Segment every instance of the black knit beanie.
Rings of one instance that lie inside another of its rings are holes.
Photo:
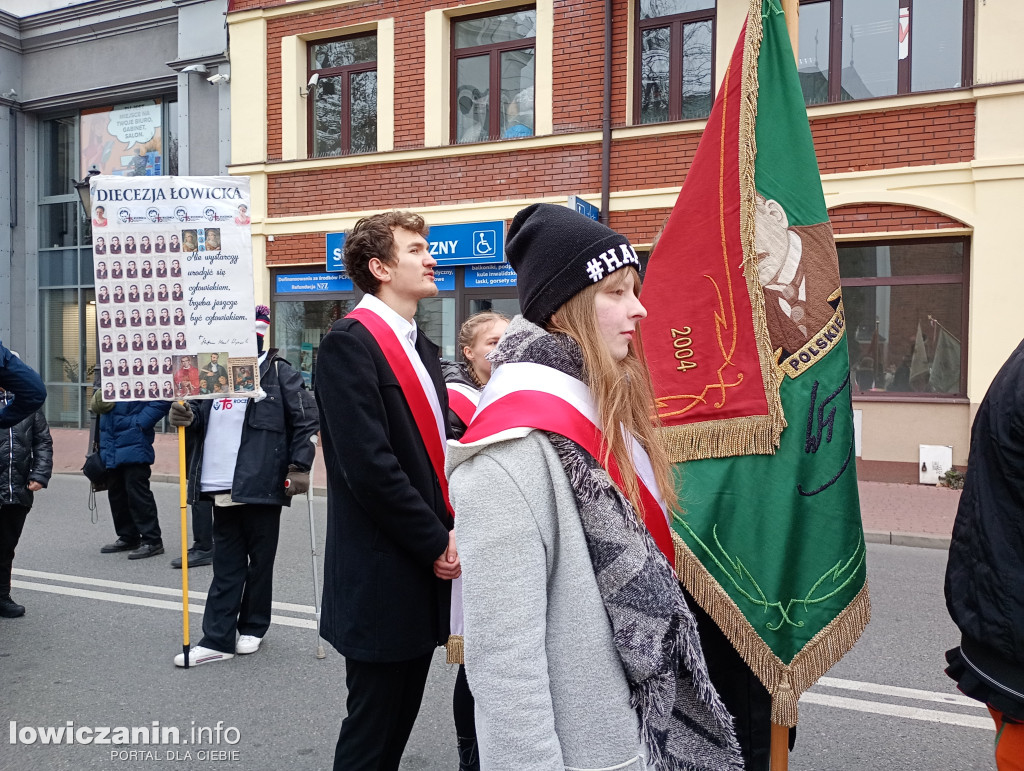
[[[543,326],[558,308],[576,294],[620,268],[632,266],[640,270],[639,258],[627,239],[606,226],[564,206],[543,203],[532,205],[518,212],[507,231],[506,255],[511,267],[515,270],[522,313],[526,319]]]

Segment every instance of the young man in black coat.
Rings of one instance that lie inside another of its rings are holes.
[[[347,715],[341,726],[333,768],[344,771],[397,770],[417,715],[434,649],[445,644],[449,633],[451,580],[461,573],[450,513],[442,487],[444,441],[447,434],[447,397],[436,345],[418,331],[414,319],[419,300],[438,294],[423,219],[409,212],[392,212],[361,219],[348,235],[344,255],[346,271],[366,294],[353,315],[335,323],[320,345],[316,393],[320,409],[329,496],[321,634],[346,658]]]

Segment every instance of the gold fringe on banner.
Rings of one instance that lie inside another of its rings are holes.
[[[751,454],[773,454],[778,444],[778,430],[776,420],[771,416],[748,416],[729,419],[703,422],[687,425],[663,427],[659,429],[661,443],[668,454],[670,463],[675,463],[698,459],[719,458]]]
[[[446,659],[448,664],[464,664],[464,637],[461,635],[450,635],[446,644]]]
[[[704,567],[679,535],[673,531],[677,576],[697,602],[712,618],[772,696],[771,723],[793,727],[798,723],[798,698],[851,649],[870,621],[870,603],[867,583],[842,612],[808,642],[787,665],[772,651],[745,617],[740,609]]]
[[[751,302],[753,331],[755,336],[768,408],[767,418],[770,422],[771,449],[753,451],[762,454],[772,454],[779,445],[781,434],[787,423],[783,411],[780,393],[781,377],[776,365],[776,361],[768,330],[763,289],[758,278],[755,242],[755,209],[757,193],[755,183],[757,101],[758,97],[758,60],[763,31],[761,12],[762,0],[750,0],[743,58],[739,135],[740,224],[744,273]]]

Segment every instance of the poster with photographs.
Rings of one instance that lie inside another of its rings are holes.
[[[105,401],[234,397],[260,396],[255,327],[255,308],[249,210],[249,181],[247,177],[97,176],[91,179],[93,244],[101,382]]]

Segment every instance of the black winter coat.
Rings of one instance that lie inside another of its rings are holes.
[[[398,380],[371,333],[358,321],[342,318],[322,340],[319,351],[316,396],[321,409],[328,484],[328,514],[321,633],[342,655],[366,662],[404,661],[425,655],[448,640],[452,582],[436,578],[432,564],[446,550],[453,521],[447,510],[440,485]],[[447,394],[441,374],[437,347],[420,331],[415,347],[435,386],[443,413],[447,413]]]
[[[15,504],[31,507],[35,495],[27,488],[28,482],[35,481],[46,487],[52,472],[52,441],[48,425],[42,411],[38,411],[11,427],[0,430],[0,504]],[[0,407],[7,406],[8,394],[0,392]]]
[[[315,455],[315,446],[310,440],[319,430],[318,411],[312,394],[305,389],[301,375],[284,359],[278,356],[277,349],[270,349],[260,368],[260,386],[266,393],[266,399],[248,401],[231,491],[232,500],[241,503],[290,506],[291,498],[286,495],[284,486],[290,464],[307,471],[311,468]],[[214,399],[187,402],[193,410],[194,420],[186,431],[188,458],[188,493],[191,503],[197,503],[201,496],[201,477],[205,436]]]
[[[1009,714],[1024,720],[1024,623],[1024,345],[1023,341],[997,374],[979,408],[973,425],[967,475],[953,530],[945,582],[947,609],[962,633],[961,649],[947,654],[951,664],[950,672],[967,694],[990,703]],[[982,691],[992,685],[993,692]]]

